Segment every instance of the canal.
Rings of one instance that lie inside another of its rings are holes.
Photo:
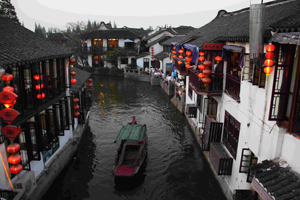
[[[121,200],[198,200],[226,200],[220,187],[202,153],[185,117],[174,106],[167,95],[160,86],[152,86],[148,83],[136,81],[119,77],[99,76],[93,75],[94,100],[90,115],[89,128],[84,134],[78,151],[71,162],[61,173],[45,194],[43,199],[51,199],[60,200],[64,199],[81,200],[86,199]],[[113,142],[121,127],[132,120],[133,115],[139,124],[147,124],[148,144],[148,156],[145,168],[135,179],[115,180],[112,172],[117,146]]]

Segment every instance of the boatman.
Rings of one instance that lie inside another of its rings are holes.
[[[132,122],[127,123],[129,124],[133,124],[131,125],[136,124],[137,124],[136,119],[135,121],[135,116],[132,117]]]

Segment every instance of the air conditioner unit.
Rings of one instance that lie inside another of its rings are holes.
[[[16,181],[15,181],[14,185],[15,189],[20,189],[24,190],[24,194],[26,198],[29,197],[32,192],[33,192],[36,187],[36,183],[35,176],[33,171],[27,171]]]

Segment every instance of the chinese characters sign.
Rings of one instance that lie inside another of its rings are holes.
[[[14,93],[10,92],[3,91],[1,92],[0,93],[0,102],[2,102],[4,104],[8,103],[10,104],[14,102],[14,100],[19,96]]]
[[[224,45],[224,43],[204,43],[203,46],[203,50],[222,50],[222,48]]]
[[[9,125],[6,126],[1,129],[1,132],[11,141],[12,141],[20,134],[22,130],[19,128],[15,126]]]
[[[0,111],[0,116],[9,124],[10,124],[18,117],[20,113],[17,111],[11,108],[6,108]]]

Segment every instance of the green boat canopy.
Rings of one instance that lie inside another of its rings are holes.
[[[122,126],[122,127],[117,137],[114,142],[116,142],[118,140],[123,140],[128,139],[133,140],[142,141],[146,132],[146,125],[141,125],[137,124],[133,125],[129,124]]]

